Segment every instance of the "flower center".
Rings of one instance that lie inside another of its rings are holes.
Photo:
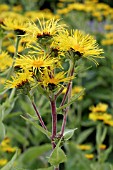
[[[35,68],[39,68],[43,66],[44,65],[44,61],[39,60],[35,60],[34,62],[33,60],[33,65]]]

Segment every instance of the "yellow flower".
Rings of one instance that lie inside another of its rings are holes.
[[[113,119],[107,119],[109,120],[104,120],[104,122],[105,124],[113,127]]]
[[[102,144],[98,147],[102,150],[105,150],[106,149],[106,145],[104,144]]]
[[[8,52],[13,53],[15,52],[15,48],[14,45],[9,45],[7,48]],[[21,53],[24,49],[21,44],[18,46],[18,53]]]
[[[74,86],[72,89],[72,97],[75,93],[76,94],[80,92],[84,89],[82,86]],[[83,95],[79,97],[78,100],[82,100],[83,99]]]
[[[78,145],[77,147],[82,150],[90,150],[91,149],[91,145],[81,144],[82,145]]]
[[[25,85],[28,84],[33,81],[33,77],[32,79],[33,73],[26,70],[24,71],[26,72],[18,73],[17,74],[14,78],[12,75],[11,79],[12,77],[12,80],[7,80],[6,83],[6,88],[21,88]]]
[[[85,157],[89,159],[93,159],[94,158],[94,154],[85,154]]]
[[[42,23],[38,18],[39,26],[38,26],[34,23],[30,23],[32,24],[28,27],[27,32],[31,34],[35,37],[38,38],[42,38],[51,37],[55,35],[55,34],[64,30],[64,26],[66,25],[62,24],[59,24],[59,19],[55,20],[56,19],[52,19],[45,21],[43,19]]]
[[[17,58],[15,66],[19,66],[24,69],[24,68],[29,69],[33,69],[33,72],[36,73],[38,68],[38,70],[41,70],[42,68],[44,69],[48,67],[49,66],[54,67],[55,63],[59,62],[57,59],[48,57],[46,56],[34,57],[36,56],[31,57],[33,56],[24,56],[20,55],[20,58]]]
[[[101,53],[102,55],[103,51],[102,49],[99,49],[98,44],[97,45],[96,41],[93,36],[91,36],[88,34],[85,35],[84,32],[79,31],[81,30],[75,30],[71,32],[71,37],[67,31],[66,30],[64,34],[60,33],[62,34],[60,34],[54,38],[54,42],[53,45],[62,50],[67,51],[71,51],[77,56],[80,58],[83,57],[88,58],[88,59],[93,61],[97,64],[98,64],[96,60],[94,59],[97,58],[101,58]]]
[[[0,146],[5,146],[10,143],[10,139],[7,137],[1,142]]]
[[[12,65],[13,60],[8,54],[8,53],[3,51],[0,55],[0,71],[3,71]]]
[[[0,12],[7,11],[8,11],[10,7],[6,4],[0,4]]]
[[[104,103],[100,103],[95,106],[91,106],[89,109],[93,112],[106,112],[106,111],[108,107],[108,105]]]
[[[102,45],[113,45],[113,38],[109,39],[103,39],[101,42]]]
[[[16,151],[18,149],[16,147],[12,147],[8,145],[2,148],[3,153],[4,152],[10,152],[11,153]]]
[[[8,161],[7,159],[0,159],[0,166],[4,166]]]
[[[12,18],[10,17],[5,18],[3,21],[3,26],[2,27],[7,30],[8,30],[12,31],[11,30],[14,31],[15,31],[16,34],[19,35],[24,35],[26,31],[26,29],[29,25],[27,19],[23,17],[20,15],[20,16],[16,18],[17,17],[14,18],[13,16]]]
[[[108,120],[112,119],[112,115],[111,115],[107,113],[99,113],[93,112],[89,114],[89,119],[93,120],[94,121],[99,120],[104,121],[104,123]]]
[[[54,90],[56,87],[62,85],[60,83],[68,82],[69,81],[73,79],[74,77],[75,76],[65,77],[66,73],[62,71],[63,72],[60,72],[55,74],[49,75],[49,73],[48,72],[44,72],[44,74],[42,76],[41,80],[41,84],[45,86],[46,88],[48,85],[49,89],[50,90]]]

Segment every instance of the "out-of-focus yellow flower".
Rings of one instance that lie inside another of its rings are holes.
[[[94,158],[94,154],[85,154],[85,157],[89,159],[93,159]]]
[[[109,126],[112,126],[113,128],[113,117],[112,119],[106,120],[104,120],[104,123]]]
[[[22,11],[22,9],[23,9],[21,5],[16,5],[18,6],[13,6],[12,9],[13,11],[18,12]]]
[[[104,144],[102,144],[98,147],[102,150],[105,150],[106,149],[106,145]]]
[[[10,45],[7,47],[7,51],[11,53],[15,53],[15,46],[14,45]],[[20,44],[18,47],[18,53],[21,53],[24,49],[22,45]]]
[[[7,159],[0,159],[0,166],[4,166],[8,161]]]
[[[75,94],[80,93],[84,88],[81,86],[74,86],[72,89],[72,96]],[[83,95],[79,97],[78,100],[82,100],[83,99]]]
[[[6,4],[0,4],[0,13],[4,11],[8,11],[10,7]]]
[[[101,42],[102,45],[113,45],[113,38],[109,39],[103,39]]]
[[[89,119],[93,120],[94,121],[98,120],[105,121],[111,119],[112,119],[112,115],[111,115],[107,113],[97,113],[93,112],[89,114]]]
[[[107,23],[104,27],[104,29],[108,31],[113,29],[113,25],[109,25]]]
[[[0,78],[0,84],[4,84],[6,80],[5,78],[1,77]]]
[[[13,60],[8,54],[8,53],[3,51],[0,55],[0,71],[3,71],[12,65]]]
[[[108,105],[104,103],[100,103],[95,106],[91,106],[89,109],[93,112],[106,112],[108,107]]]
[[[92,148],[91,145],[85,144],[80,144],[82,145],[78,145],[77,147],[82,150],[90,150]]]
[[[2,146],[2,151],[5,152],[10,152],[11,153],[16,151],[18,149],[16,147],[12,147],[8,145],[3,147]]]

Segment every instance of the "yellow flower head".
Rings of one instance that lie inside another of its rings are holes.
[[[8,53],[3,51],[0,55],[0,71],[3,71],[12,65],[13,60],[8,54]]]
[[[12,75],[11,79],[12,77],[12,80],[7,80],[6,83],[6,87],[11,88],[21,88],[25,85],[28,84],[33,81],[32,75],[33,76],[32,72],[30,72],[26,70],[24,71],[26,72],[18,73],[17,74],[14,78]]]
[[[39,25],[38,27],[35,23],[31,23],[31,24],[27,30],[27,32],[32,34],[34,37],[38,38],[42,38],[51,37],[55,35],[55,34],[64,30],[64,26],[66,25],[62,24],[59,24],[59,19],[55,20],[56,19],[51,19],[46,21],[42,20],[44,21],[40,21],[38,18],[39,24]]]
[[[94,158],[94,154],[85,154],[85,157],[89,159],[93,159]]]
[[[94,121],[98,120],[103,121],[104,121],[104,122],[109,120],[112,119],[112,115],[111,115],[107,113],[99,113],[93,112],[89,114],[89,119],[93,120]]]
[[[99,148],[102,150],[105,150],[106,149],[106,145],[105,144],[101,144],[100,146],[99,144]]]
[[[75,56],[88,58],[88,59],[93,61],[97,64],[96,60],[94,59],[97,58],[101,58],[101,56],[100,56],[103,52],[103,50],[101,49],[99,49],[98,44],[97,45],[96,41],[93,36],[88,35],[90,34],[85,34],[79,30],[73,30],[71,33],[71,37],[67,31],[66,30],[64,34],[60,34],[54,38],[54,45],[58,46],[56,47],[58,48],[65,51],[74,51],[72,52],[76,55]]]
[[[7,51],[11,53],[14,53],[15,51],[15,46],[14,45],[10,45],[7,47]],[[18,47],[18,53],[21,53],[24,49],[22,45],[20,44]]]
[[[61,83],[67,82],[73,79],[74,77],[75,76],[65,77],[66,73],[63,71],[55,74],[50,75],[52,74],[49,75],[49,72],[44,72],[44,74],[42,76],[41,80],[41,84],[44,85],[44,86],[49,88],[49,90],[53,90],[57,87],[61,85]]]
[[[75,93],[76,94],[80,92],[84,89],[82,86],[74,86],[72,89],[72,97]],[[79,97],[78,100],[82,100],[83,99],[83,95]]]
[[[20,15],[20,16],[16,18],[12,17],[13,18],[9,17],[5,18],[3,21],[3,26],[2,26],[5,30],[16,31],[14,32],[18,35],[24,35],[26,31],[26,29],[29,25],[27,19],[23,17]]]
[[[113,128],[113,117],[112,119],[104,120],[104,124],[109,125],[107,126],[112,126]]]
[[[38,70],[41,70],[42,68],[44,69],[48,67],[49,66],[54,67],[54,66],[58,61],[57,59],[48,57],[49,56],[42,56],[38,57],[32,56],[21,56],[20,54],[20,58],[17,59],[16,62],[15,66],[18,66],[24,69],[24,68],[29,69],[33,69],[33,72],[36,73],[38,68]]]
[[[82,150],[91,150],[91,145],[86,144],[88,145],[84,144],[80,144],[82,145],[78,145],[77,147]]]
[[[106,111],[108,107],[108,105],[104,103],[100,103],[95,106],[91,106],[89,109],[93,112],[106,112]]]

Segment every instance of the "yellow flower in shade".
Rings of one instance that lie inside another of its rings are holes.
[[[94,158],[94,154],[85,154],[85,157],[89,159],[93,159]]]
[[[105,150],[106,149],[106,145],[104,144],[102,144],[98,147],[102,150]]]
[[[44,21],[40,21],[38,18],[39,25],[38,26],[34,23],[30,23],[32,24],[28,27],[27,32],[31,34],[35,37],[38,38],[42,38],[51,37],[55,35],[55,34],[64,30],[64,26],[66,25],[62,24],[59,24],[59,19],[55,20],[56,19],[51,19],[46,21],[42,20]]]
[[[25,18],[20,15],[20,16],[16,18],[17,17],[13,18],[15,17],[10,18],[12,17],[8,17],[3,20],[3,25],[2,26],[5,30],[14,31],[16,31],[14,32],[18,35],[22,35],[21,36],[25,34],[26,30],[26,29],[29,25],[29,24],[26,18]]]
[[[6,83],[6,88],[21,88],[25,85],[27,85],[31,82],[33,82],[33,77],[32,79],[33,73],[26,70],[24,71],[26,72],[18,73],[17,74],[17,75],[13,77],[14,76],[10,77],[13,79],[11,80],[7,80]]]
[[[113,38],[109,39],[103,39],[101,42],[102,45],[113,45]]]
[[[0,159],[0,166],[4,166],[8,161],[7,159]]]
[[[106,25],[104,26],[105,30],[109,31],[113,29],[113,25]]]
[[[8,54],[8,53],[3,51],[0,55],[0,71],[3,71],[12,65],[13,60]]]
[[[81,86],[74,86],[72,89],[72,96],[76,94],[81,92],[84,88]],[[83,95],[79,97],[78,100],[82,100],[83,99]]]
[[[102,58],[101,55],[103,52],[103,50],[101,49],[99,49],[98,44],[97,45],[96,41],[93,36],[88,35],[90,34],[84,34],[86,33],[79,31],[81,30],[73,30],[71,33],[71,37],[67,31],[66,30],[64,34],[60,33],[62,34],[60,34],[54,38],[54,42],[53,45],[62,50],[67,51],[71,51],[77,56],[80,58],[83,57],[88,58],[88,59],[93,61],[97,64],[96,60],[94,59],[97,58]]]
[[[91,110],[93,112],[106,112],[108,107],[108,105],[104,103],[100,103],[95,106],[92,106],[88,109]]]
[[[43,75],[42,76],[40,84],[44,85],[46,88],[48,85],[49,89],[50,90],[54,90],[56,87],[61,85],[61,83],[67,82],[73,79],[74,77],[75,76],[65,77],[66,73],[63,71],[55,74],[49,75],[49,73],[45,71]]]
[[[36,73],[38,68],[38,70],[41,70],[42,68],[44,69],[48,67],[49,66],[54,67],[55,63],[59,62],[57,59],[48,57],[46,56],[34,57],[36,56],[24,56],[20,55],[20,58],[17,58],[15,66],[19,66],[24,69],[24,68],[29,69],[33,69],[33,72]]]
[[[90,150],[92,148],[91,145],[82,144],[77,146],[80,150]]]
[[[8,11],[10,7],[6,4],[0,4],[0,12],[7,11]]]

